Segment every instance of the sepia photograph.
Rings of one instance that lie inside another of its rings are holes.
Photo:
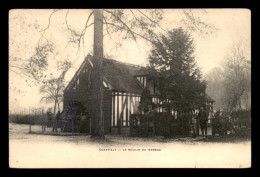
[[[9,114],[8,123],[9,145],[9,167],[21,169],[72,168],[251,168],[251,10],[244,8],[227,8],[161,9],[10,9],[8,17],[8,56]]]

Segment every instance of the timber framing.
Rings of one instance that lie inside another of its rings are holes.
[[[148,89],[152,97],[152,101],[157,107],[155,108],[157,112],[164,112],[165,109],[162,106],[163,102],[160,98],[160,96],[156,91],[155,85],[153,81],[148,81],[149,72],[148,68],[136,65],[130,64],[125,63],[110,59],[103,58],[102,62],[103,82],[103,91],[104,95],[103,100],[103,108],[105,123],[105,134],[129,133],[130,119],[131,114],[140,114],[141,112],[138,108],[142,93],[144,89]],[[88,55],[83,62],[67,86],[64,91],[64,110],[68,106],[70,102],[81,102],[89,110],[91,107],[90,97],[94,92],[89,90],[90,77],[91,71],[93,67],[93,56]],[[212,107],[214,100],[213,101],[209,96],[205,97]],[[177,115],[176,110],[172,110],[172,115]],[[166,100],[167,102],[171,102],[171,100]]]

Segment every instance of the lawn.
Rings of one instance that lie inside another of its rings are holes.
[[[176,168],[182,168],[186,167],[193,168],[202,168],[209,167],[214,168],[218,167],[225,168],[243,168],[251,166],[251,141],[247,140],[223,141],[217,141],[211,142],[204,139],[194,139],[187,137],[182,137],[167,139],[160,137],[145,138],[117,136],[107,135],[105,141],[92,140],[89,136],[78,135],[80,136],[56,136],[36,134],[28,134],[29,125],[20,125],[11,123],[9,126],[9,161],[10,167],[19,168],[100,168],[98,167],[107,168],[135,168],[139,167],[148,168],[153,167]],[[41,126],[33,126],[32,130],[41,132]]]

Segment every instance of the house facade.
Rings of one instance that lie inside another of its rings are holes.
[[[138,109],[138,107],[143,91],[145,88],[149,90],[152,97],[152,101],[157,105],[157,112],[163,112],[164,110],[162,106],[159,106],[163,103],[160,99],[159,95],[153,82],[148,80],[149,73],[147,68],[131,64],[128,64],[111,59],[104,58],[102,66],[103,76],[103,89],[104,93],[103,100],[103,106],[105,130],[105,134],[117,134],[120,127],[120,133],[129,133],[130,129],[130,115],[133,114],[141,113]],[[76,102],[80,103],[86,107],[87,109],[91,107],[90,97],[93,91],[89,90],[90,82],[90,78],[91,70],[93,66],[93,56],[88,55],[85,59],[64,91],[64,99],[63,110],[66,109],[71,102]],[[214,102],[210,102],[211,105],[212,107]],[[177,113],[173,110],[172,114]]]

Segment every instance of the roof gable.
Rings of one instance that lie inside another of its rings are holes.
[[[111,59],[103,58],[102,70],[103,70],[104,81],[107,83],[109,88],[113,90],[124,92],[138,93],[142,93],[143,92],[143,88],[135,76],[140,76],[147,75],[149,74],[149,70],[145,67],[140,66],[121,62]],[[85,67],[86,68],[92,68],[93,66],[93,56],[89,55],[88,55],[83,62],[66,88],[65,91],[71,86],[73,86],[76,82],[78,77]],[[213,99],[206,94],[206,101],[209,102],[215,102]]]
[[[109,85],[109,88],[118,91],[127,92],[138,93],[142,93],[143,89],[141,85],[139,84],[137,79],[133,76],[146,75],[148,74],[148,69],[145,67],[140,66],[121,62],[111,59],[103,58],[103,62],[102,67],[104,79]],[[90,65],[92,69],[93,65],[93,57],[94,56],[88,55],[83,62],[66,88],[66,91],[72,85],[76,83],[77,78],[82,70],[82,69],[88,67],[85,65]]]
[[[137,65],[129,64],[121,62],[111,59],[103,58],[102,68],[104,77],[107,79],[108,83],[112,86],[114,90],[126,92],[142,93],[143,89],[142,86],[138,83],[139,81],[133,76],[148,74],[148,70],[144,67],[142,67]],[[89,56],[90,60],[93,60],[93,56]]]

